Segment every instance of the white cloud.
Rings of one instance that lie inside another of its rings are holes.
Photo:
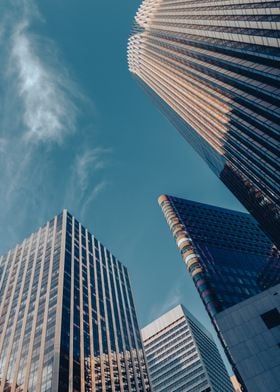
[[[112,151],[112,149],[99,146],[95,148],[90,148],[86,147],[77,152],[68,182],[65,202],[65,206],[70,206],[77,210],[79,216],[83,219],[88,209],[100,194],[111,183],[106,177],[104,171],[110,163]]]
[[[98,183],[93,187],[92,191],[91,191],[83,202],[81,208],[81,218],[84,219],[88,208],[99,195],[109,184],[109,182],[105,180],[102,180],[102,181]]]
[[[17,116],[10,118],[10,125],[14,126],[16,117],[21,124],[21,136],[28,142],[62,142],[64,137],[75,131],[78,113],[77,99],[83,102],[84,98],[60,59],[55,44],[41,35],[32,33],[32,23],[36,20],[42,20],[35,3],[30,0],[10,0],[0,7],[0,45],[1,53],[6,62],[0,65],[6,67],[6,71],[2,72],[6,85],[6,95],[10,94],[9,98],[10,104],[16,103],[17,109]]]
[[[180,304],[184,303],[185,297],[182,286],[183,280],[182,282],[182,277],[176,281],[171,287],[164,298],[162,299],[161,300],[160,304],[154,304],[151,308],[149,312],[149,318],[151,321],[159,317],[179,304]]]
[[[79,183],[80,191],[84,192],[88,186],[88,182],[91,174],[96,171],[105,168],[108,164],[108,156],[113,150],[106,148],[98,147],[91,149],[86,149],[83,153],[78,155],[74,167],[74,172],[73,174]]]
[[[11,237],[17,237],[20,230],[32,216],[33,222],[39,221],[46,211],[57,211],[57,206],[63,209],[64,193],[68,192],[64,169],[59,167],[62,160],[61,154],[65,154],[64,160],[70,169],[76,158],[65,152],[63,144],[78,128],[79,112],[90,114],[79,133],[81,143],[87,133],[85,128],[92,130],[91,121],[92,121],[93,105],[81,92],[59,55],[59,51],[54,42],[38,33],[39,23],[43,21],[35,2],[31,0],[7,0],[0,2],[0,160],[1,185],[0,190],[0,219],[3,229],[0,229],[1,244],[13,242]],[[59,186],[58,193],[53,200],[45,199],[53,193],[55,184]],[[37,35],[34,29],[35,24],[37,28]],[[99,184],[103,179],[97,179]],[[89,193],[91,188],[86,187]],[[86,199],[87,193],[82,196]],[[97,187],[96,196],[99,191]]]
[[[64,136],[75,129],[77,109],[71,98],[69,89],[72,84],[71,80],[67,80],[60,68],[54,69],[43,60],[36,51],[37,39],[28,33],[26,23],[20,23],[17,27],[12,39],[11,61],[15,66],[17,86],[16,86],[19,96],[22,100],[23,108],[23,121],[26,128],[25,137],[31,141],[61,141]]]

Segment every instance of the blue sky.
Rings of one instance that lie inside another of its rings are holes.
[[[1,175],[0,196],[0,254],[4,253],[61,210],[66,207],[87,227],[129,268],[140,324],[144,325],[181,301],[210,329],[210,324],[185,268],[167,225],[157,204],[157,197],[164,193],[230,208],[242,210],[241,206],[145,95],[128,70],[126,58],[126,46],[134,15],[140,2],[129,0],[39,0],[6,0],[0,4],[0,168]]]

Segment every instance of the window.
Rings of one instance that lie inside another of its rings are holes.
[[[278,311],[279,310],[275,308],[261,315],[262,320],[263,320],[269,330],[270,329],[280,325],[280,312]]]

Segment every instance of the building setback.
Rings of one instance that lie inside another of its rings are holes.
[[[241,375],[249,391],[260,392],[279,392],[280,380],[280,356],[279,352],[280,348],[280,284],[277,285],[231,307],[220,313],[216,317],[217,323],[223,332],[223,336],[228,348],[233,354]]]
[[[159,202],[167,222],[172,232],[183,259],[209,315],[215,327],[235,372],[241,381],[242,367],[235,351],[231,349],[231,345],[224,333],[226,327],[219,320],[224,311],[280,283],[280,264],[279,251],[265,235],[255,220],[248,214],[229,210],[170,196],[164,195],[159,198]],[[248,388],[249,392],[256,392],[257,390]],[[259,391],[269,392],[268,389]],[[280,353],[278,349],[278,355],[280,360]]]
[[[200,392],[233,392],[233,388],[217,348],[212,337],[209,333],[197,319],[180,304],[142,329],[142,335],[145,349],[152,387],[154,392],[189,392],[193,391]]]
[[[216,0],[211,1],[199,0],[144,0],[136,15],[134,30],[128,45],[128,55],[129,69],[136,77],[147,93],[183,136],[201,156],[215,173],[253,215],[274,242],[280,246],[280,151],[279,147],[280,95],[279,69],[280,65],[279,5],[276,0],[266,0],[254,2],[246,0],[233,0],[230,4]]]
[[[142,344],[127,269],[86,229],[69,213],[69,212],[65,210],[46,224],[19,245],[0,258],[0,376],[1,380],[0,391],[44,392],[83,391],[150,391]]]

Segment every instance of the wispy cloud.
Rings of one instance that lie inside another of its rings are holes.
[[[71,75],[71,71],[65,65],[55,43],[39,32],[40,22],[45,23],[34,0],[8,0],[0,2],[0,157],[0,171],[1,175],[0,196],[0,220],[3,228],[9,226],[11,231],[10,236],[12,241],[12,230],[17,234],[20,225],[24,225],[31,215],[36,218],[39,214],[33,214],[39,210],[42,217],[45,210],[53,211],[53,204],[51,200],[46,201],[46,194],[52,191],[55,183],[59,182],[56,177],[62,174],[62,169],[54,167],[59,163],[58,156],[65,152],[64,146],[79,128],[80,140],[82,131],[77,125],[81,115],[90,108],[92,113],[93,105],[83,94]],[[75,158],[65,153],[69,168],[73,165]],[[90,122],[82,121],[92,132],[91,117],[87,117]],[[86,186],[86,176],[82,177],[84,191],[92,190]],[[63,194],[56,197],[56,204],[61,208],[59,201],[64,198]],[[98,186],[95,193],[96,197],[101,191]],[[3,233],[0,227],[0,237],[3,243]],[[88,159],[93,163],[94,157],[89,155]],[[68,191],[61,186],[60,192]],[[101,179],[97,182],[93,187],[101,183]],[[15,217],[11,226],[11,216]],[[93,193],[90,199],[94,199]]]
[[[149,312],[149,320],[153,320],[157,318],[165,313],[170,310],[177,305],[184,302],[185,298],[185,295],[182,288],[182,277],[175,282],[174,283],[169,290],[164,298],[162,298],[160,304],[154,304],[151,308]]]
[[[73,175],[78,179],[79,185],[81,191],[85,191],[88,186],[88,182],[90,174],[98,170],[103,169],[107,166],[109,162],[108,157],[110,153],[111,155],[112,150],[108,148],[98,147],[97,148],[89,149],[84,150],[81,154],[79,154],[77,158],[74,166]]]
[[[100,181],[102,182],[96,183],[98,184],[94,186],[92,190],[89,194],[85,199],[81,207],[81,212],[80,212],[82,220],[85,216],[88,208],[94,201],[99,195],[109,184],[109,182],[105,180]]]
[[[38,18],[38,12],[33,11],[35,8],[33,2],[22,2],[23,9],[14,22],[10,32],[11,36],[9,44],[10,48],[8,67],[10,71],[6,73],[13,81],[13,88],[18,97],[22,107],[22,120],[25,138],[32,142],[43,141],[52,141],[61,142],[64,136],[75,130],[77,114],[78,110],[75,101],[77,97],[81,98],[81,94],[63,65],[59,60],[56,47],[51,41],[44,38],[31,32],[30,25],[33,18]],[[11,19],[6,19],[6,24],[11,23]]]
[[[88,209],[104,189],[110,185],[110,181],[105,177],[104,170],[111,164],[112,149],[103,147],[89,148],[87,147],[77,152],[77,155],[73,165],[69,182],[67,196],[65,202],[66,205],[76,206],[79,211],[79,216],[83,219]]]
[[[12,39],[12,48],[10,61],[15,65],[14,71],[17,84],[16,88],[22,101],[23,109],[23,120],[26,130],[25,137],[31,141],[61,141],[64,136],[75,129],[77,109],[70,93],[70,88],[73,84],[71,80],[67,80],[61,69],[52,69],[51,65],[46,63],[38,54],[38,39],[27,32],[28,24],[21,22],[17,27]]]

